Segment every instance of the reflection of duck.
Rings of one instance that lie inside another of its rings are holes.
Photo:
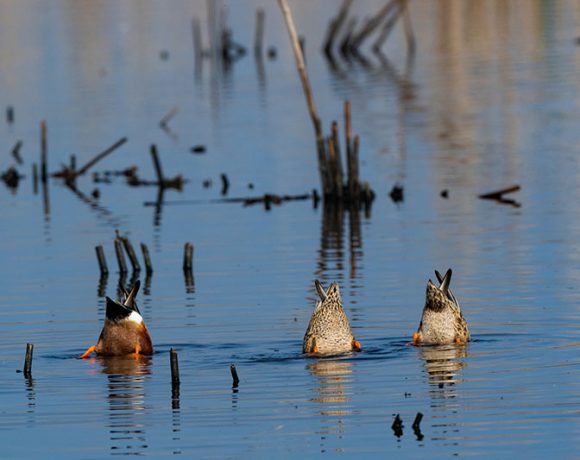
[[[418,331],[413,336],[413,343],[418,344],[447,344],[451,343],[464,344],[470,339],[469,331],[458,302],[449,287],[453,270],[449,269],[443,278],[438,271],[434,271],[440,284],[439,288],[429,280],[427,284],[425,305],[423,311],[421,320]]]
[[[122,303],[113,300],[108,297],[106,299],[106,318],[103,328],[96,346],[91,346],[80,358],[84,358],[90,355],[94,350],[98,355],[115,356],[133,354],[149,355],[153,353],[153,348],[151,339],[142,317],[137,306],[135,299],[141,283],[137,280],[134,284],[130,292],[125,292],[124,299]]]
[[[331,354],[343,353],[361,349],[360,343],[354,338],[346,315],[343,310],[339,288],[337,283],[333,282],[326,292],[318,280],[316,280],[315,285],[320,298],[316,305],[303,340],[303,352],[308,353]]]
[[[306,368],[314,375],[318,378],[318,385],[316,389],[317,395],[310,400],[321,404],[320,414],[324,416],[339,417],[349,415],[350,411],[347,405],[350,400],[350,385],[351,381],[350,376],[352,372],[352,363],[348,361],[340,361],[325,359],[320,359],[307,365]]]
[[[108,383],[109,421],[108,425],[111,444],[111,451],[116,455],[143,455],[148,446],[146,435],[144,420],[147,408],[146,404],[145,381],[150,372],[151,357],[141,356],[137,359],[131,356],[99,356],[98,360],[102,366],[102,373],[107,374]]]
[[[465,347],[457,347],[449,344],[447,345],[431,346],[421,347],[420,352],[422,360],[423,358],[425,368],[428,374],[429,383],[439,387],[452,385],[461,376],[460,371],[466,366],[463,360],[467,355]]]

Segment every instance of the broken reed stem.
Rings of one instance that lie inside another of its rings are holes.
[[[184,272],[191,272],[192,270],[193,250],[193,246],[191,243],[187,242],[184,246],[184,251],[183,268]]]
[[[29,343],[27,343],[26,348],[25,360],[23,370],[24,376],[27,378],[31,377],[31,370],[33,355],[33,348],[34,348],[33,344]]]
[[[46,183],[47,177],[47,129],[46,122],[43,120],[41,123],[41,179],[42,183]]]
[[[180,384],[179,368],[178,361],[178,356],[177,352],[174,348],[170,348],[170,362],[171,372],[172,386],[179,386]]]
[[[126,262],[124,257],[122,244],[120,238],[115,238],[114,245],[119,268],[119,273],[123,275],[127,273],[127,267]]]
[[[179,107],[174,107],[160,120],[159,124],[161,128],[166,129],[169,122],[179,111]]]
[[[164,179],[162,170],[157,151],[157,148],[155,144],[150,145],[150,151],[153,162],[157,177],[159,185],[163,186],[165,182]]]
[[[108,148],[102,152],[98,154],[92,159],[88,162],[80,169],[73,174],[75,178],[86,173],[91,167],[99,161],[104,158],[127,142],[127,137],[123,137]]]
[[[326,148],[320,119],[318,115],[312,91],[306,70],[302,51],[300,46],[300,42],[297,34],[291,12],[289,8],[286,0],[278,0],[281,9],[287,26],[296,62],[297,68],[302,85],[315,133],[316,140],[319,171],[322,189],[325,195],[329,194],[330,189],[330,185],[327,180]]]
[[[403,23],[408,51],[410,54],[414,54],[416,49],[416,42],[414,34],[409,10],[408,5],[408,0],[399,0],[400,8],[402,12],[403,16]]]
[[[401,5],[399,7],[386,21],[381,29],[380,33],[372,47],[375,52],[379,52],[381,47],[383,46],[400,16],[402,12]]]
[[[351,17],[347,23],[346,30],[342,40],[339,48],[342,55],[347,55],[350,46],[357,20],[355,17]]]
[[[108,268],[104,252],[102,245],[99,245],[95,247],[95,249],[99,265],[101,276],[105,276],[108,275]]]
[[[419,411],[416,415],[416,416],[412,425],[413,430],[417,431],[418,430],[420,429],[420,424],[423,417],[423,414],[420,412]]]
[[[287,26],[294,54],[298,72],[300,77],[307,103],[309,112],[312,120],[317,140],[321,139],[323,137],[320,119],[318,115],[317,111],[305,66],[299,39],[295,27],[291,12],[289,8],[286,0],[278,0],[281,9]]]
[[[12,106],[8,106],[6,110],[6,120],[8,124],[12,124],[14,121],[14,110]]]
[[[350,199],[358,200],[360,187],[359,180],[359,135],[355,135],[353,144],[352,159],[352,176],[353,190],[353,194]]]
[[[257,58],[262,58],[263,46],[265,12],[262,8],[258,8],[256,12],[256,25],[255,34],[254,49],[254,53]]]
[[[20,165],[24,162],[23,161],[20,155],[20,150],[23,144],[21,140],[19,140],[12,149],[11,153],[17,163]]]
[[[227,195],[229,187],[229,181],[227,175],[224,173],[223,172],[220,176],[222,183],[221,195]]]
[[[230,370],[232,377],[233,381],[232,386],[233,388],[237,388],[239,384],[239,379],[235,365],[236,364],[230,364]]]
[[[123,237],[122,240],[123,245],[127,253],[133,269],[133,271],[139,272],[141,269],[140,264],[137,257],[134,249],[128,237]]]
[[[32,168],[33,188],[33,192],[35,195],[38,194],[38,167],[36,163],[33,163]]]
[[[192,17],[192,34],[195,60],[196,64],[201,63],[202,53],[202,42],[201,29],[198,17]]]
[[[153,270],[149,250],[146,244],[144,243],[140,243],[141,248],[143,256],[146,272],[148,276],[152,274]]]
[[[351,40],[351,45],[353,49],[359,48],[364,40],[371,34],[372,34],[388,15],[392,9],[396,6],[399,0],[392,0],[379,10],[379,12],[375,16],[371,17],[361,29]]]
[[[337,165],[338,161],[332,137],[327,137],[328,155],[328,165],[327,176],[328,180],[331,185],[331,189],[330,192],[333,197],[339,195],[342,184],[338,180],[338,169]]]
[[[352,135],[350,102],[345,100],[344,107],[345,136],[346,152],[347,176],[347,185],[349,192],[350,199],[354,198],[353,166],[353,147],[351,139]]]
[[[338,125],[336,121],[332,121],[331,130],[332,141],[335,153],[337,158],[336,171],[336,181],[340,186],[338,191],[341,197],[342,196],[342,192],[344,177],[341,155],[339,137]]]
[[[497,200],[502,199],[503,195],[506,194],[513,193],[518,191],[522,188],[518,185],[515,185],[508,187],[488,193],[484,194],[480,194],[478,197],[481,199],[492,199]]]
[[[331,22],[329,26],[327,36],[323,50],[327,56],[331,56],[332,52],[332,47],[340,29],[344,23],[347,17],[348,13],[352,0],[344,0],[340,8],[338,15]]]

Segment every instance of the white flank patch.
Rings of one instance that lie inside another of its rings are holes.
[[[138,324],[140,324],[143,322],[143,318],[142,317],[138,312],[134,311],[132,311],[130,315],[127,318],[128,321],[132,321]]]

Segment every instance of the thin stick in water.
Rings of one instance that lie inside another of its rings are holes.
[[[24,162],[23,161],[20,155],[20,150],[23,144],[21,140],[19,140],[12,149],[11,153],[17,163],[20,165]]]
[[[43,120],[41,123],[41,181],[46,184],[47,176],[47,129],[46,122]]]
[[[33,344],[29,343],[28,342],[26,346],[26,350],[25,361],[23,371],[25,377],[27,378],[31,377],[31,370],[33,355],[33,348],[34,348]]]
[[[170,348],[170,363],[171,371],[172,385],[175,386],[181,385],[180,384],[179,368],[178,361],[178,356],[177,352],[174,348]]]
[[[127,142],[127,137],[123,137],[112,145],[102,152],[98,154],[88,162],[74,174],[75,178],[81,175],[83,175],[93,166],[99,161],[107,156],[113,152]]]
[[[344,0],[340,8],[338,15],[331,22],[329,26],[326,39],[325,44],[323,49],[326,55],[330,57],[332,54],[332,47],[340,29],[345,21],[347,17],[348,13],[352,0]]]
[[[127,267],[125,259],[123,252],[122,242],[121,242],[120,238],[115,238],[114,244],[115,248],[115,251],[119,267],[119,273],[122,274],[126,274],[127,272]]]
[[[99,265],[101,275],[105,277],[108,273],[108,268],[104,252],[102,245],[99,245],[95,247],[95,249]]]
[[[140,245],[141,247],[142,252],[147,275],[151,275],[153,271],[151,259],[150,255],[149,250],[146,244],[142,242]]]
[[[230,370],[232,377],[233,381],[232,386],[233,388],[237,388],[239,384],[239,379],[235,365],[234,363],[230,364]]]
[[[224,173],[223,172],[220,176],[222,183],[221,195],[227,195],[229,187],[229,181],[227,175]]]
[[[256,27],[255,31],[254,52],[255,56],[260,59],[262,58],[263,47],[264,27],[265,12],[262,8],[258,8],[256,12]]]
[[[179,107],[174,107],[160,120],[159,124],[162,129],[167,129],[169,121],[176,116],[179,111]]]
[[[141,270],[140,264],[137,257],[134,249],[128,237],[123,237],[122,240],[123,245],[127,253],[132,266],[133,270],[137,272]]]
[[[163,186],[165,182],[160,162],[157,151],[157,148],[155,144],[150,145],[150,151],[152,158],[157,177],[159,185]]]
[[[38,194],[38,167],[36,163],[33,163],[32,167],[33,187],[33,192],[35,195]]]
[[[409,54],[414,55],[416,48],[416,42],[413,30],[408,4],[408,0],[399,0],[400,7],[402,11],[403,17],[403,22],[406,40],[407,45]]]
[[[184,249],[183,270],[186,272],[192,271],[193,251],[193,245],[188,242],[184,244]]]

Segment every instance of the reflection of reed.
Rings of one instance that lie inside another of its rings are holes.
[[[108,375],[109,425],[112,455],[142,455],[148,447],[146,439],[145,425],[138,420],[145,416],[145,392],[144,385],[146,377],[150,372],[151,357],[116,357],[100,358],[102,366],[102,372]]]
[[[328,282],[327,273],[332,270],[342,272],[345,265],[344,256],[344,222],[345,210],[344,206],[339,203],[324,202],[321,227],[321,238],[318,265],[316,272],[316,277]],[[349,217],[349,275],[350,279],[355,279],[363,256],[360,215],[360,211],[354,207],[347,208]],[[332,262],[336,265],[331,266]]]
[[[307,368],[317,379],[318,384],[315,388],[316,395],[310,400],[318,404],[319,414],[324,417],[331,417],[336,418],[336,427],[327,426],[323,431],[325,433],[342,433],[344,430],[342,417],[348,416],[351,412],[350,403],[352,363],[348,361],[341,361],[322,359],[308,364]]]

